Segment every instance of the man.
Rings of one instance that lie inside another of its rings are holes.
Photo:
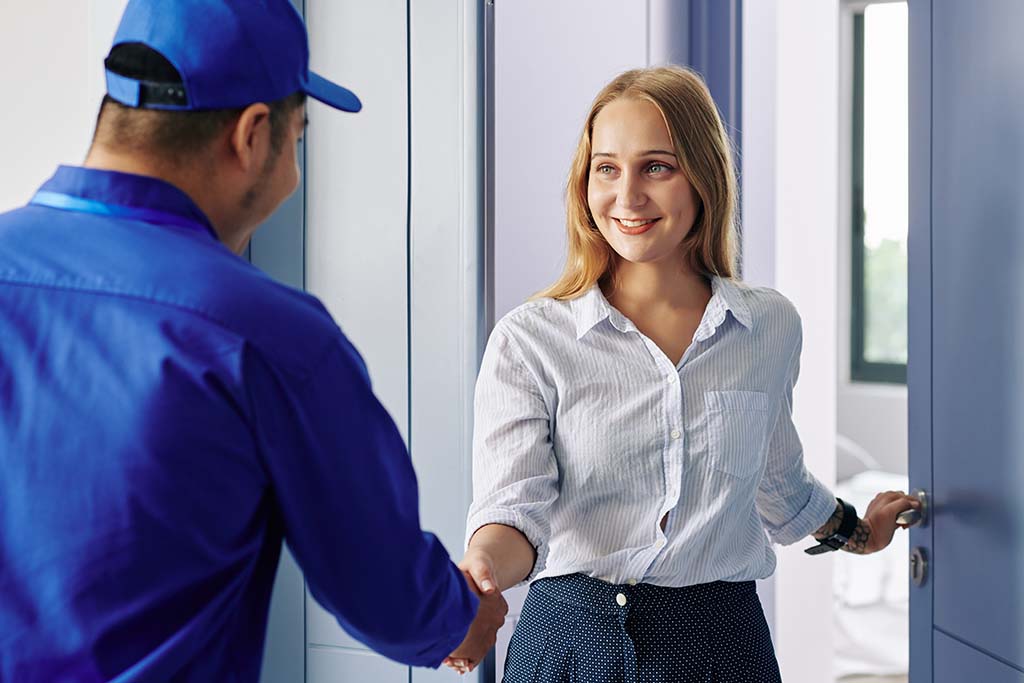
[[[275,283],[238,257],[256,228],[297,186],[296,145],[303,131],[305,95],[347,112],[361,108],[356,95],[308,71],[308,43],[301,19],[287,0],[130,0],[106,64],[108,88],[85,167],[61,167],[26,206],[0,218],[0,681],[257,681],[271,589],[282,542],[286,538],[314,595],[353,636],[390,658],[413,665],[436,666],[452,651],[479,662],[508,609],[497,592],[478,596],[435,537],[420,530],[415,475],[397,428],[372,393],[362,359],[315,298]]]

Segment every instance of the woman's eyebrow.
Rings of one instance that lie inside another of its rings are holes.
[[[639,154],[639,156],[664,155],[674,157],[676,156],[675,152],[664,150],[647,150]],[[591,158],[592,160],[598,157],[617,158],[616,154],[604,152],[598,152],[593,154]]]

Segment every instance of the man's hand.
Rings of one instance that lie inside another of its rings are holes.
[[[472,672],[495,644],[497,631],[503,625],[508,606],[498,589],[494,574],[493,562],[487,554],[480,551],[470,550],[458,565],[463,572],[469,586],[479,598],[480,603],[478,611],[463,642],[444,660],[444,664],[462,673]]]

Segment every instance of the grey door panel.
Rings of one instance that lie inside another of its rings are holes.
[[[1024,683],[1024,672],[997,660],[938,631],[935,637],[935,674],[934,683]]]
[[[1024,205],[1020,189],[1024,171],[1024,87],[1020,86],[1024,63],[1018,28],[1024,24],[1024,5],[1017,0],[935,0],[933,7],[932,203],[933,343],[933,375],[934,623],[942,630],[1024,668],[1024,499],[1020,495],[1024,481],[1024,356],[1020,342],[1024,328]]]

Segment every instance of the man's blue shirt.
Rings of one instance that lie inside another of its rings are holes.
[[[31,205],[0,216],[0,683],[43,681],[257,681],[272,585],[283,537],[301,566],[313,595],[352,635],[383,654],[406,664],[435,666],[460,643],[476,610],[477,601],[437,538],[420,530],[416,479],[403,440],[372,391],[363,361],[317,299],[273,281],[218,242],[206,217],[184,193],[159,179],[64,166],[40,191],[83,204],[155,212],[152,220]]]

